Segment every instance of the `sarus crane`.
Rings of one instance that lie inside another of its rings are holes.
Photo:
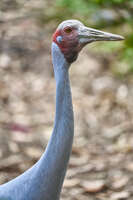
[[[92,42],[99,41],[116,41],[125,39],[122,36],[101,31],[87,27],[77,20],[68,20],[61,22],[53,35],[52,46],[52,56],[53,66],[56,83],[56,109],[54,126],[52,134],[45,151],[41,157],[31,168],[26,171],[21,175],[10,181],[0,186],[0,200],[59,200],[62,186],[66,172],[72,148],[73,139],[74,133],[74,121],[72,101],[70,85],[69,76],[69,69],[71,65],[77,58],[79,53],[84,46]]]

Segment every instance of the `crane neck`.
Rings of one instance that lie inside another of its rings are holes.
[[[74,122],[72,102],[70,86],[69,77],[69,64],[65,60],[65,59],[57,45],[54,42],[52,45],[52,54],[54,71],[56,83],[56,110],[54,126],[53,132],[45,151],[45,152],[42,156],[37,165],[36,172],[37,178],[39,182],[40,186],[37,188],[42,188],[42,192],[41,194],[45,200],[49,200],[53,199],[55,200],[59,200],[62,186],[66,172],[69,159],[71,153],[74,131]]]

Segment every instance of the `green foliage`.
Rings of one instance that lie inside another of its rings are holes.
[[[133,33],[131,34],[129,34],[126,39],[125,44],[126,47],[133,48]]]
[[[88,12],[88,8],[87,8],[88,6],[86,1],[78,0],[79,1],[75,0],[71,1],[73,0],[57,0],[57,5],[61,6],[65,8],[66,8],[69,13],[75,13],[77,12],[84,15]]]
[[[132,63],[133,59],[133,33],[132,33],[128,35],[125,41],[125,44],[121,55],[121,59],[126,62],[129,67],[130,65],[129,69],[129,72],[133,72],[133,61]]]

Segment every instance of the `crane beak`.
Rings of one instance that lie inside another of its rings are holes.
[[[115,41],[124,40],[124,37],[119,35],[109,33],[94,29],[90,28],[83,26],[85,27],[81,27],[79,31],[79,40],[82,47],[83,44],[83,46],[89,43],[96,41]]]

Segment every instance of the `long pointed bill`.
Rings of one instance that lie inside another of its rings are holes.
[[[81,44],[84,45],[91,42],[98,41],[115,41],[124,40],[124,37],[123,37],[119,35],[109,33],[105,32],[90,28],[83,26],[85,27],[82,27],[79,31],[79,39]]]

